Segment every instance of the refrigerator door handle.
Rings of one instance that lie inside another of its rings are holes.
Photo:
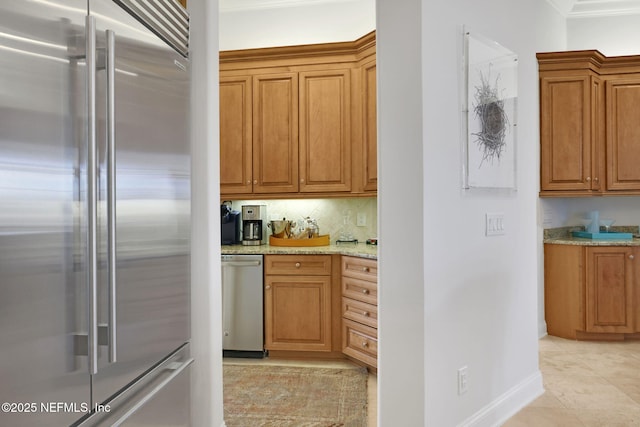
[[[97,302],[98,257],[97,242],[97,154],[96,105],[96,25],[94,16],[86,16],[86,57],[87,79],[87,104],[88,112],[87,116],[88,136],[87,159],[87,223],[88,234],[87,238],[88,254],[87,278],[88,286],[88,346],[87,350],[89,359],[88,364],[90,374],[98,374],[98,335]]]
[[[143,406],[164,388],[176,377],[181,374],[183,370],[193,363],[195,359],[191,358],[182,363],[175,363],[165,368],[175,371],[166,378],[155,387],[117,420],[110,427],[116,427],[126,422],[129,417]]]
[[[108,244],[108,317],[109,341],[109,351],[108,358],[110,363],[117,362],[117,331],[116,327],[117,311],[116,307],[117,301],[116,272],[116,168],[115,149],[116,145],[115,136],[115,33],[107,29],[106,34],[107,41],[106,58],[107,86],[107,222]]]

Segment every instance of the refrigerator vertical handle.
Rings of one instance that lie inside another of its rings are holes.
[[[117,302],[116,273],[116,190],[115,125],[115,33],[107,29],[106,34],[107,41],[106,58],[107,86],[107,221],[108,243],[108,300],[109,362],[113,363],[117,361],[117,338],[116,319],[117,313],[116,306]]]
[[[98,253],[97,246],[97,141],[96,118],[96,29],[95,18],[91,16],[86,16],[86,56],[87,78],[87,101],[88,113],[87,117],[88,135],[87,160],[87,222],[88,234],[87,238],[88,254],[87,280],[88,286],[88,340],[89,374],[96,374],[98,370],[98,337],[97,304]]]

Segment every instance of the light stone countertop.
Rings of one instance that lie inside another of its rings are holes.
[[[635,237],[630,240],[611,240],[593,239],[574,237],[571,236],[571,231],[576,230],[583,230],[583,227],[570,226],[544,230],[544,234],[543,243],[548,244],[577,245],[575,246],[640,246],[640,238]],[[617,227],[612,227],[613,231],[631,233],[637,236],[639,231],[638,226],[623,226]]]
[[[634,238],[631,240],[608,240],[594,239],[571,237],[566,237],[564,238],[552,238],[544,239],[542,243],[549,244],[561,244],[566,245],[589,246],[640,246],[640,238]]]
[[[309,254],[313,255],[332,254],[337,254],[372,259],[377,260],[377,246],[360,243],[356,245],[352,244],[344,244],[338,245],[332,244],[327,246],[299,247],[272,246],[267,244],[263,245],[250,246],[238,245],[221,245],[221,252],[223,255],[234,254],[261,254],[265,255],[278,254]]]

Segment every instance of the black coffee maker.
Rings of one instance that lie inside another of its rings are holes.
[[[230,245],[239,244],[241,241],[240,229],[241,217],[240,211],[233,210],[229,205],[223,203],[221,206],[221,245]]]

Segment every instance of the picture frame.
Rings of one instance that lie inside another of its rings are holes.
[[[463,34],[462,113],[463,189],[484,188],[492,189],[517,190],[516,174],[518,65],[518,58],[516,54],[498,43],[464,27]]]

